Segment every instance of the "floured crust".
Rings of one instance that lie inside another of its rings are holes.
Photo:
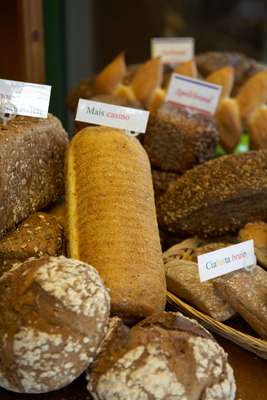
[[[111,344],[100,356],[93,367],[88,372],[88,388],[95,399],[108,400],[136,400],[140,399],[147,400],[163,400],[173,398],[181,400],[234,400],[236,388],[232,370],[227,361],[227,356],[222,349],[214,340],[210,334],[195,321],[189,319],[178,313],[161,313],[150,317],[126,332],[119,331]]]
[[[94,359],[106,331],[109,314],[109,297],[97,272],[87,264],[62,257],[48,257],[37,260],[30,260],[13,268],[0,278],[0,309],[1,313],[0,328],[0,385],[8,390],[24,393],[42,393],[58,389],[70,383],[83,372]]]

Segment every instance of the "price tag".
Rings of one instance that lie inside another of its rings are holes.
[[[191,108],[203,113],[214,114],[216,110],[220,96],[221,92],[221,86],[209,83],[196,79],[190,78],[174,73],[171,78],[167,93],[166,100],[167,101],[175,103],[181,106]]]
[[[168,37],[164,38],[151,38],[151,55],[154,59],[154,57],[161,57],[163,64],[178,64],[186,62],[192,60],[194,57],[194,39],[189,37],[190,38],[180,38],[182,37],[175,38],[171,38]]]
[[[254,244],[253,240],[249,240],[244,242],[214,251],[198,256],[198,266],[201,283],[202,282],[218,277],[243,268],[247,269],[249,271],[250,268],[256,264],[256,259],[254,251]]]
[[[148,111],[137,109],[98,102],[82,99],[80,99],[78,105],[76,116],[76,120],[78,121],[117,128],[126,130],[130,135],[133,131],[135,136],[140,133],[145,133],[149,115]]]
[[[6,102],[11,104],[16,107],[16,114],[26,116],[42,118],[47,118],[48,111],[50,99],[51,90],[51,86],[47,85],[36,84],[16,81],[0,79],[0,100],[1,104]]]

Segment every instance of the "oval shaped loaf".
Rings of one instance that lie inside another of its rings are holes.
[[[147,155],[138,140],[128,136],[120,130],[103,127],[89,127],[79,132],[70,143],[67,153],[66,162],[66,196],[68,216],[68,236],[70,256],[91,263],[96,267],[104,281],[105,285],[111,290],[112,312],[130,322],[164,309],[166,285],[155,208],[150,164]]]

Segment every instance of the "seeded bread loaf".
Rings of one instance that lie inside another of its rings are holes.
[[[0,202],[0,238],[7,231],[15,227],[18,223],[32,214],[58,199],[64,192],[64,156],[68,140],[67,135],[60,122],[56,117],[49,115],[47,119],[42,119],[18,116],[7,124],[7,126],[0,126]]]
[[[237,155],[227,155],[205,163],[190,170],[170,184],[158,203],[158,214],[159,224],[162,229],[182,235],[217,236],[236,231],[248,222],[258,220],[267,220],[267,204],[266,200],[267,190],[267,150],[260,150]]]
[[[179,175],[175,173],[162,171],[154,169],[152,171],[153,186],[154,188],[155,200],[157,201],[162,194],[167,190],[169,183],[174,181]]]
[[[243,269],[220,277],[213,280],[215,286],[218,290],[220,294],[231,306],[234,310],[244,318],[248,323],[263,339],[267,340],[267,272],[257,265],[252,271],[247,271]]]
[[[215,149],[218,142],[218,134],[213,117],[181,107],[171,103],[162,103],[159,107],[150,117],[146,134],[144,138],[144,146],[149,156],[152,167],[160,169],[164,171],[182,173],[196,165],[214,157],[215,153]]]
[[[58,221],[56,217],[43,212],[34,214],[21,223],[18,228],[7,235],[0,241],[0,276],[6,271],[10,269],[15,263],[22,262],[31,257],[35,257],[39,258],[45,255],[50,256],[58,256],[64,254],[65,250],[63,228]]]
[[[42,393],[58,389],[70,383],[82,373],[95,358],[106,331],[109,317],[110,303],[109,296],[96,270],[87,264],[62,257],[46,257],[36,260],[29,260],[14,267],[0,278],[0,386],[8,390],[23,393]]]
[[[131,399],[158,400],[176,399],[181,400],[234,400],[236,388],[232,369],[228,363],[226,354],[209,333],[196,322],[185,317],[181,314],[163,312],[149,317],[131,329],[118,323],[111,334],[108,345],[104,347],[95,363],[88,372],[88,390],[92,393],[94,400],[127,400]]]

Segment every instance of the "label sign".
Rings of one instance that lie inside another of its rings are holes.
[[[102,125],[136,132],[141,133],[145,133],[149,115],[149,112],[147,111],[137,109],[98,102],[82,99],[80,99],[78,105],[76,116],[76,121],[86,122],[98,125]]]
[[[194,38],[171,38],[165,37],[167,38],[151,38],[151,57],[161,57],[163,64],[178,64],[190,61],[194,58]]]
[[[47,85],[36,84],[30,83],[7,80],[0,79],[0,103],[6,102],[10,103],[16,107],[16,114],[26,116],[42,118],[47,118],[48,111],[50,99],[51,90],[51,86]]]
[[[254,244],[253,240],[249,240],[244,242],[231,246],[224,248],[198,256],[198,266],[201,283],[202,282],[218,277],[240,269],[250,267],[256,264],[256,259],[254,251]]]
[[[214,114],[216,110],[220,96],[221,92],[221,86],[209,83],[196,79],[190,78],[174,73],[171,78],[167,93],[166,100],[167,101],[173,102],[181,106],[190,108],[202,112],[210,114]]]

